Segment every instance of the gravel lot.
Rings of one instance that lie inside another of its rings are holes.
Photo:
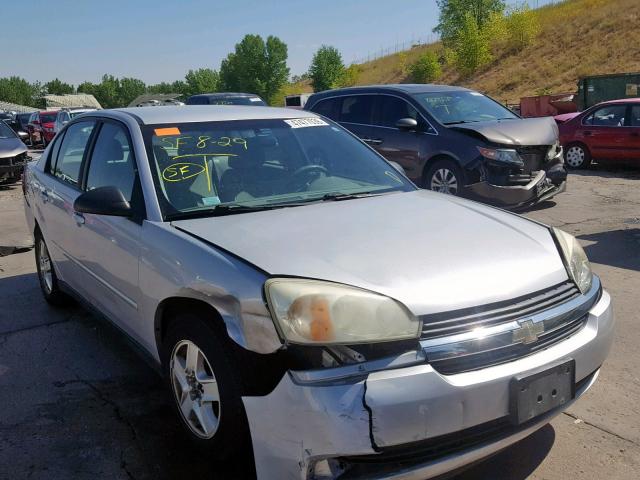
[[[47,307],[39,292],[30,237],[24,221],[20,185],[0,187],[0,419],[0,479],[37,479],[70,478],[77,479],[252,478],[251,462],[242,457],[228,465],[217,465],[191,449],[183,438],[158,376],[114,329],[78,307],[60,310]],[[637,326],[640,288],[640,171],[596,169],[572,174],[567,193],[525,215],[577,234],[613,299],[618,322],[617,341],[595,387],[564,414],[530,437],[459,476],[458,480],[485,479],[638,479],[640,474],[640,330]]]

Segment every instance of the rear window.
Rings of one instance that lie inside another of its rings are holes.
[[[58,113],[50,113],[48,114],[41,114],[40,117],[40,121],[43,123],[51,123],[55,122],[57,114]]]

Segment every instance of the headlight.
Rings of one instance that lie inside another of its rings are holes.
[[[554,227],[552,231],[559,245],[563,259],[569,275],[584,295],[590,290],[592,282],[592,273],[589,261],[583,249],[576,238],[569,234]]]
[[[477,147],[481,155],[486,158],[494,161],[513,165],[523,167],[524,163],[522,159],[515,150],[509,149],[494,149],[479,147]]]
[[[302,344],[348,344],[369,343],[418,338],[421,328],[421,322],[402,305],[391,298],[356,288],[322,281],[299,279],[270,279],[265,284],[266,297],[280,333],[288,342]]]

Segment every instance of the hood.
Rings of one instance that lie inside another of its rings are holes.
[[[387,295],[400,301],[418,315],[476,306],[529,294],[567,280],[567,274],[549,231],[544,227],[518,216],[472,202],[421,190],[366,198],[218,217],[172,222],[174,226],[238,256],[274,276],[283,275],[321,279],[356,286]]]
[[[502,145],[517,146],[529,146],[552,145],[558,140],[558,128],[552,117],[543,117],[541,118],[533,118],[505,120],[499,120],[456,125],[449,128],[461,131],[469,131],[479,134],[489,142]]]
[[[553,117],[556,122],[560,124],[565,123],[571,120],[580,114],[582,112],[570,112],[572,113],[567,113],[559,115],[557,115]]]
[[[23,142],[19,138],[15,137],[9,138],[0,138],[0,158],[14,157],[22,153],[27,152],[27,148]]]

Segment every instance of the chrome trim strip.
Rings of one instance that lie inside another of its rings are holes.
[[[524,343],[523,339],[514,341],[513,332],[521,327],[517,319],[494,327],[480,328],[472,331],[450,336],[424,340],[419,340],[428,361],[437,361],[477,354]],[[577,323],[578,319],[586,315],[597,299],[601,286],[599,278],[594,274],[591,288],[588,293],[557,306],[531,315],[525,315],[519,320],[530,320],[534,325],[540,323],[544,324],[544,333],[540,334],[541,340],[558,328],[573,323]],[[568,316],[574,317],[567,321]]]
[[[137,303],[124,294],[119,290],[114,287],[109,283],[96,274],[91,270],[78,261],[73,258],[65,252],[65,256],[76,265],[78,266],[104,286],[130,306],[136,310],[138,309]]]

